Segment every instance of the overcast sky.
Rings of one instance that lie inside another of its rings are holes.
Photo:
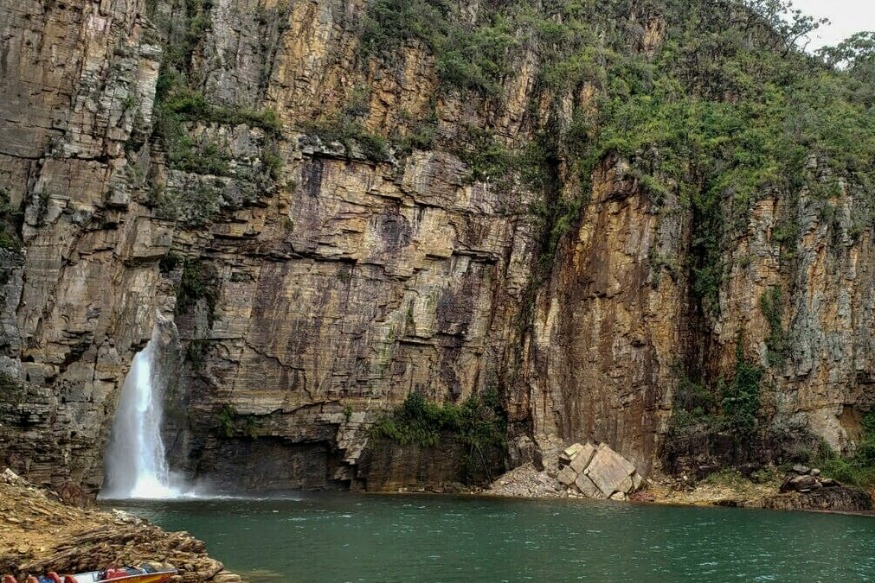
[[[875,0],[793,0],[794,7],[801,10],[805,13],[818,18],[828,18],[832,24],[826,27],[822,27],[815,32],[808,49],[812,50],[824,45],[835,45],[856,32],[865,31],[875,31]]]

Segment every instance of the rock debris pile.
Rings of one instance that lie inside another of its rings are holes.
[[[556,479],[556,473],[537,469],[533,463],[528,463],[505,474],[493,483],[490,488],[482,493],[489,495],[526,498],[562,498],[567,497],[567,493],[561,488]]]
[[[802,465],[795,465],[792,469],[791,473],[787,474],[780,488],[780,493],[793,492],[807,493],[824,488],[837,487],[841,487],[840,483],[833,479],[822,477],[819,469],[812,469]]]
[[[568,489],[576,489],[586,497],[600,499],[625,500],[631,494],[641,489],[644,484],[644,479],[637,471],[634,465],[621,455],[603,443],[597,446],[590,443],[582,444],[576,443],[563,451],[559,457],[560,470],[558,477],[559,482]]]
[[[585,497],[597,499],[626,500],[630,495],[644,488],[645,481],[631,462],[605,444],[577,443],[570,446],[554,442],[538,450],[534,461],[523,465],[501,476],[484,493],[491,495],[542,498],[572,498]]]

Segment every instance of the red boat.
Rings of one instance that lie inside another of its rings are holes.
[[[176,569],[157,570],[147,565],[142,565],[138,567],[111,567],[104,570],[87,572],[61,576],[54,572],[49,572],[46,576],[38,578],[31,576],[27,576],[26,583],[166,583],[178,573]],[[11,575],[3,575],[3,583],[18,583]]]
[[[65,576],[63,583],[165,583],[178,573],[174,570],[156,570],[144,565],[138,568],[132,567],[109,568],[105,570],[74,574],[70,577],[74,580],[69,582]]]

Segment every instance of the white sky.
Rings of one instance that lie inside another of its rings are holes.
[[[875,0],[792,0],[794,8],[802,10],[806,14],[819,18],[827,18],[833,23],[829,26],[823,26],[813,33],[808,49],[810,51],[825,45],[835,45],[855,33],[862,31],[875,31]]]

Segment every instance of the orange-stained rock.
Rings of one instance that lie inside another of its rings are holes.
[[[211,3],[191,54],[192,85],[217,111],[174,128],[197,152],[180,162],[156,130],[156,93],[164,51],[186,39],[186,4],[177,0],[108,2],[4,0],[0,5],[2,76],[0,88],[0,188],[22,215],[23,252],[0,248],[0,462],[75,499],[89,496],[102,482],[102,457],[124,376],[161,315],[167,321],[159,370],[170,379],[165,430],[172,466],[191,476],[230,482],[246,467],[245,488],[328,487],[348,485],[368,447],[371,424],[415,390],[436,402],[459,402],[472,393],[498,388],[509,420],[509,443],[528,436],[539,446],[589,440],[608,443],[646,476],[674,451],[676,467],[720,465],[732,457],[708,450],[725,436],[692,432],[681,445],[669,443],[675,392],[684,371],[697,370],[713,385],[733,372],[739,342],[742,355],[765,369],[756,461],[778,461],[804,435],[850,452],[862,432],[862,414],[875,404],[875,258],[867,200],[844,182],[827,199],[804,192],[760,192],[744,210],[726,193],[727,231],[714,313],[704,314],[692,288],[694,212],[678,192],[653,193],[630,161],[607,157],[587,177],[560,153],[552,160],[550,192],[533,192],[518,174],[474,180],[461,152],[481,147],[471,132],[485,127],[496,145],[512,151],[545,132],[568,131],[577,111],[596,118],[603,86],[594,79],[560,95],[543,88],[538,52],[520,49],[502,83],[503,101],[440,90],[435,59],[421,42],[402,47],[393,63],[360,53],[357,36],[367,2],[247,0]],[[654,17],[629,26],[629,50],[653,58],[671,24]],[[550,256],[548,230],[534,210],[585,199]],[[377,156],[363,141],[328,136],[317,124],[353,114],[362,129],[390,146]],[[787,348],[778,360],[768,345],[773,326],[762,309],[763,297],[778,290],[777,323]],[[405,150],[399,145],[423,129],[435,137],[427,150]],[[193,272],[202,296],[178,307],[177,295]],[[411,472],[430,465],[420,451],[404,464]],[[385,463],[386,484],[408,481]],[[281,126],[253,121],[269,110]],[[806,171],[822,171],[814,158]]]

